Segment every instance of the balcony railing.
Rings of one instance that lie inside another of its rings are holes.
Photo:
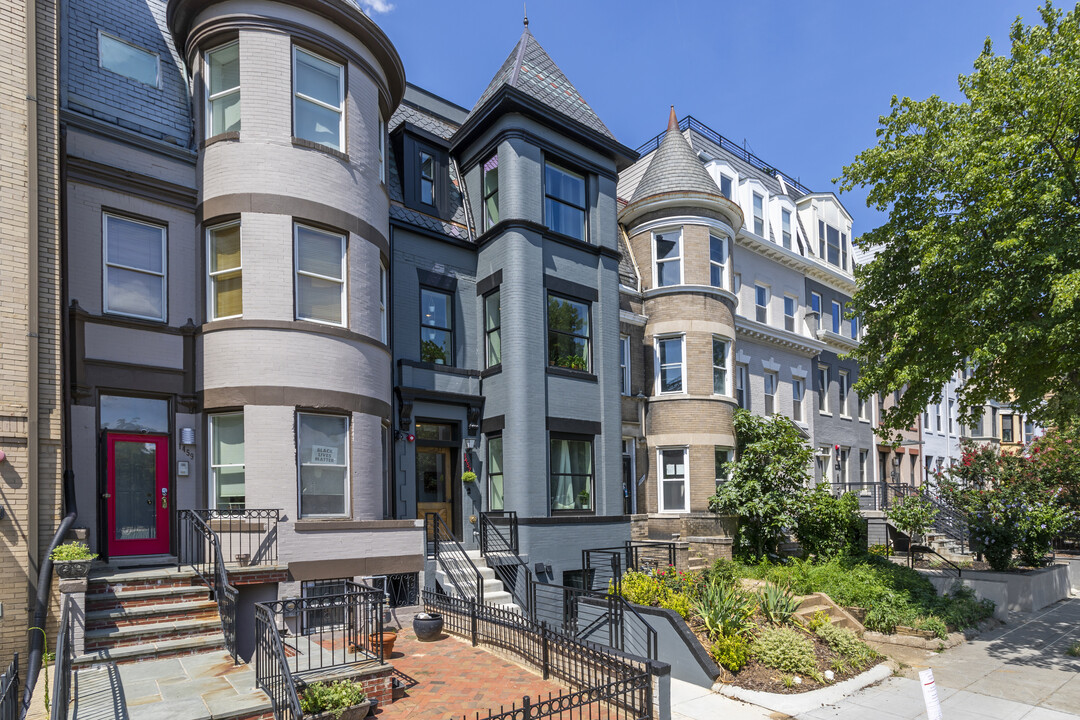
[[[262,509],[244,508],[242,509],[197,509],[193,510],[219,538],[223,557],[227,563],[243,566],[264,566],[277,564],[278,557],[277,552],[278,530],[280,509]]]

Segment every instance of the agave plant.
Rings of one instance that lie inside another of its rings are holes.
[[[779,626],[791,624],[800,604],[795,598],[789,586],[783,585],[768,584],[758,591],[757,596],[758,605],[764,618],[772,624]]]
[[[695,613],[703,622],[709,635],[714,638],[722,636],[730,637],[746,635],[750,629],[755,607],[753,598],[734,583],[714,582],[708,585],[694,604]]]

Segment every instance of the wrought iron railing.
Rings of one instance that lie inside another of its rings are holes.
[[[606,590],[612,587],[617,590],[624,572],[628,570],[648,572],[676,566],[676,543],[659,541],[627,541],[623,547],[592,548],[582,550],[582,565],[585,570],[586,584],[587,589],[601,589]]]
[[[226,646],[233,659],[234,663],[238,663],[236,636],[236,613],[238,590],[230,584],[219,537],[204,520],[199,511],[183,509],[178,512],[178,566],[189,565],[212,590],[217,604]]]
[[[20,716],[19,687],[19,656],[16,651],[6,671],[0,677],[0,720],[18,720]]]
[[[487,511],[481,513],[480,537],[481,553],[486,556],[490,552],[502,552],[507,551],[517,555],[520,551],[518,514],[513,511]],[[507,528],[504,533],[501,528]]]
[[[270,697],[275,720],[300,720],[303,716],[295,684],[281,637],[275,625],[273,613],[262,604],[257,603],[254,608],[255,618],[255,651],[256,685]]]
[[[484,579],[476,566],[438,513],[427,513],[425,519],[428,535],[432,542],[434,557],[438,566],[448,579],[452,590],[459,598],[474,599],[480,603],[484,603]]]
[[[504,513],[497,515],[482,512],[480,520],[481,553],[504,587],[512,596],[522,611],[528,614],[532,611],[531,601],[534,579],[531,571],[518,554],[517,527],[517,513]],[[496,522],[505,521],[501,527]],[[505,534],[501,528],[506,528]]]
[[[530,603],[531,619],[577,640],[593,642],[633,655],[653,660],[657,659],[657,632],[616,590],[602,591],[543,583],[533,583]]]
[[[282,643],[285,662],[293,678],[297,680],[312,681],[332,669],[371,663],[380,665],[383,661],[383,613],[385,596],[383,590],[349,581],[308,588],[307,596],[255,604],[261,611],[255,618],[274,631]],[[256,655],[256,673],[275,673],[274,662],[260,670],[259,663],[268,661]]]
[[[244,509],[199,509],[193,510],[218,536],[223,556],[228,562],[243,566],[257,566],[276,565],[278,558],[277,552],[278,530],[280,509]]]
[[[967,521],[962,513],[951,507],[929,493],[925,487],[916,487],[911,485],[884,483],[883,496],[884,501],[882,509],[888,510],[896,501],[906,497],[920,496],[928,501],[937,512],[932,524],[932,529],[959,543],[962,553],[966,553],[969,541],[969,533]]]
[[[680,131],[691,129],[709,140],[724,150],[770,176],[782,175],[785,183],[797,190],[802,194],[808,194],[812,192],[798,181],[765,162],[749,151],[709,127],[692,116],[686,115],[678,123]],[[640,157],[657,149],[665,136],[666,131],[647,141],[635,150]]]
[[[51,709],[50,720],[68,720],[73,675],[74,647],[73,643],[71,609],[74,601],[71,595],[65,595],[62,608],[55,649],[54,668],[54,686],[51,701]]]
[[[474,646],[492,646],[515,656],[523,663],[539,670],[544,679],[557,678],[571,687],[571,692],[534,702],[524,697],[521,707],[487,713],[489,718],[597,717],[630,718],[637,720],[653,717],[652,675],[668,671],[667,665],[616,652],[591,643],[578,640],[536,621],[505,610],[426,591],[422,594],[426,610],[443,615],[446,631],[470,639]]]

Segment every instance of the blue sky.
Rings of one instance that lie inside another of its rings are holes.
[[[532,32],[620,141],[633,148],[664,130],[670,103],[680,116],[693,116],[816,191],[836,190],[832,181],[859,151],[874,144],[878,119],[894,94],[921,99],[934,94],[958,100],[957,75],[969,72],[988,35],[998,54],[1007,54],[1009,26],[1019,14],[1028,25],[1038,22],[1037,1],[1000,0],[865,0],[800,2],[795,0],[663,0],[659,3],[634,0],[529,0],[528,9]],[[363,0],[403,57],[408,81],[470,108],[513,47],[521,32],[522,4],[515,0]],[[884,217],[865,207],[865,193],[856,190],[840,197],[854,218],[856,235],[881,223]]]

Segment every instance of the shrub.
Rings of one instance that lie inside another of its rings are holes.
[[[720,582],[733,583],[737,582],[740,578],[742,573],[742,569],[738,563],[734,561],[722,558],[718,558],[708,570],[706,570],[704,580],[708,583]]]
[[[825,624],[816,629],[815,634],[827,645],[838,654],[853,668],[857,670],[867,666],[870,662],[879,657],[878,653],[860,640],[852,630],[830,624]]]
[[[785,628],[767,628],[750,645],[750,654],[759,662],[768,667],[787,673],[803,674],[812,676],[817,673],[817,664],[813,641],[796,631]]]
[[[795,613],[798,609],[800,604],[794,597],[789,587],[769,584],[757,592],[757,599],[759,608],[766,621],[778,626],[791,624]]]
[[[722,636],[731,637],[744,635],[749,632],[755,607],[752,598],[735,583],[714,582],[708,585],[694,604],[694,610],[705,626],[710,637],[715,640]]]
[[[831,622],[831,618],[829,614],[826,610],[817,610],[812,615],[808,623],[809,630],[813,632],[825,625],[829,625]]]
[[[90,552],[88,546],[82,542],[72,541],[60,545],[55,548],[49,556],[54,561],[68,561],[93,560],[99,556]]]
[[[944,640],[947,638],[948,630],[945,622],[941,619],[933,615],[916,618],[912,624],[913,629],[933,632],[938,639]]]
[[[867,551],[870,555],[885,558],[891,558],[892,552],[889,546],[885,544],[870,545]]]
[[[720,635],[710,648],[710,654],[719,665],[732,672],[737,672],[745,666],[749,658],[749,646],[745,638],[738,635],[730,636]]]
[[[899,529],[910,537],[914,535],[924,535],[931,526],[939,511],[934,507],[928,499],[920,495],[902,497],[891,507],[885,512],[889,521]]]
[[[830,494],[827,483],[821,483],[807,495],[798,515],[795,527],[795,534],[806,556],[826,559],[844,554],[851,554],[857,549],[862,523],[857,495],[849,492],[837,497]]]
[[[620,586],[621,595],[629,602],[641,605],[670,609],[676,612],[685,619],[689,618],[692,610],[690,598],[684,593],[675,591],[666,585],[664,581],[657,576],[635,571],[629,571],[623,574]],[[609,592],[614,592],[613,587],[609,587]]]
[[[362,703],[367,697],[360,683],[346,680],[342,680],[331,683],[317,682],[311,684],[306,687],[300,697],[301,709],[305,714],[316,714],[328,711],[332,713],[335,718],[339,718],[348,707]]]
[[[695,597],[702,591],[705,581],[702,573],[691,571],[681,571],[672,566],[655,572],[653,576],[672,591],[684,594],[690,597]]]
[[[1071,645],[1066,651],[1066,654],[1072,657],[1080,657],[1080,639]]]

